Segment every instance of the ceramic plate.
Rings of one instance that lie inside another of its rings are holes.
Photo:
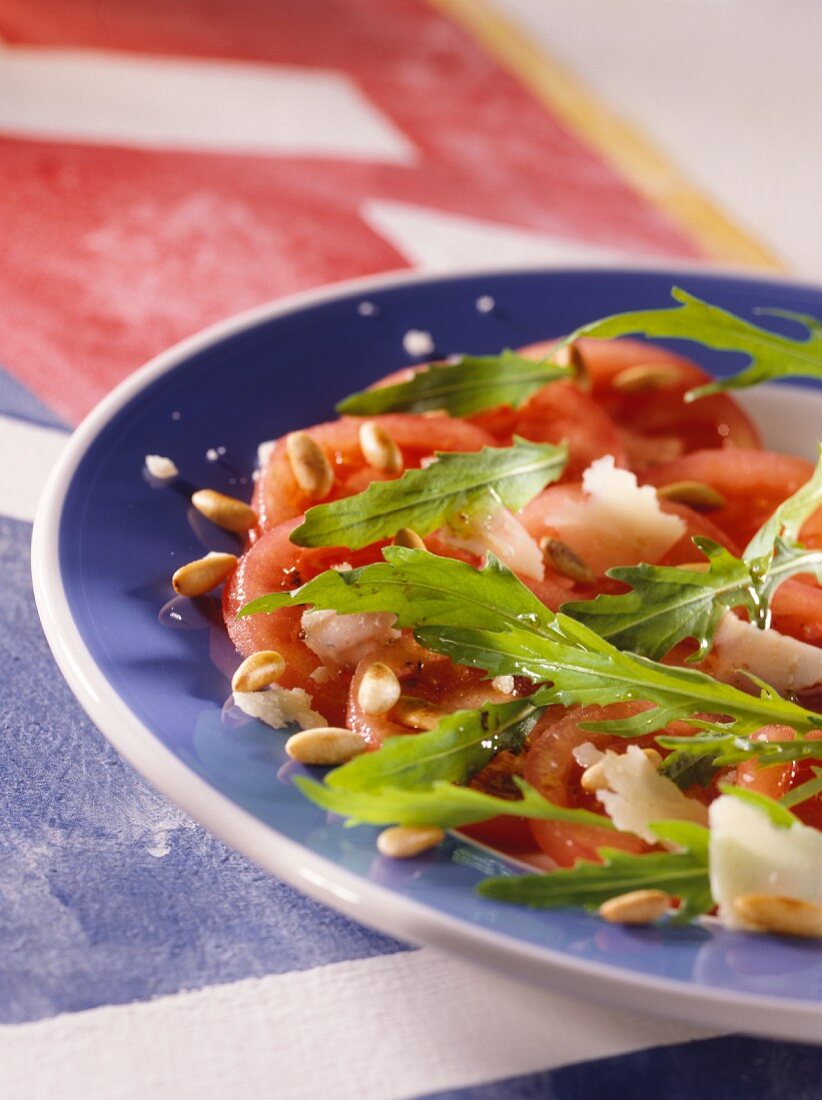
[[[300,796],[290,782],[297,768],[283,753],[284,736],[224,708],[229,691],[227,675],[236,660],[220,624],[216,603],[170,601],[172,570],[205,550],[237,548],[191,509],[184,491],[153,486],[142,471],[146,453],[171,455],[189,486],[247,494],[258,442],[333,416],[334,400],[409,362],[402,339],[410,328],[430,332],[439,356],[455,352],[490,353],[563,333],[586,321],[615,311],[666,305],[673,283],[751,318],[760,304],[822,316],[821,290],[791,284],[681,272],[629,270],[520,271],[445,278],[395,276],[345,285],[280,302],[217,326],[155,359],[106,398],[73,436],[46,491],[35,527],[33,553],[36,595],[45,630],[60,667],[88,714],[125,757],[160,790],[228,843],[303,891],[391,935],[438,946],[524,979],[638,1009],[730,1028],[811,1040],[822,1034],[822,955],[817,944],[698,927],[630,929],[606,925],[581,911],[532,911],[477,898],[473,886],[497,866],[494,857],[450,838],[436,853],[398,864],[376,855],[373,828],[344,829]],[[776,387],[751,397],[770,443],[811,455],[822,420],[822,392],[810,387]],[[687,350],[717,374],[738,368],[733,356],[703,353]],[[477,299],[491,297],[495,308],[482,312]],[[771,318],[768,323],[790,332],[790,323]]]

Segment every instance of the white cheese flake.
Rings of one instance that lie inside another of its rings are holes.
[[[339,614],[331,610],[310,610],[303,613],[301,623],[306,645],[328,666],[334,669],[354,667],[362,658],[386,645],[401,635],[394,627],[396,616],[392,613],[373,613]]]
[[[276,729],[281,729],[293,723],[299,724],[302,729],[311,729],[328,725],[325,718],[312,707],[312,699],[305,690],[298,688],[288,689],[275,684],[266,690],[254,692],[233,692],[234,704],[244,713]]]
[[[257,467],[262,470],[267,464],[274,448],[278,440],[268,440],[260,443],[257,449]]]
[[[158,480],[170,480],[178,476],[179,471],[176,465],[170,458],[156,454],[149,454],[145,456],[145,466],[150,476]]]
[[[577,746],[574,746],[571,751],[575,761],[580,767],[585,768],[589,767],[599,762],[604,757],[604,753],[595,747],[592,742],[585,742]]]
[[[747,691],[759,691],[743,673],[748,671],[770,684],[781,694],[805,691],[822,684],[822,649],[782,634],[772,629],[762,629],[737,617],[732,611],[726,611],[715,632],[712,650],[702,667],[715,677]]]
[[[512,695],[515,687],[515,681],[513,675],[501,675],[491,679],[491,686],[497,691],[506,695]]]
[[[658,843],[658,838],[649,827],[651,823],[667,820],[683,820],[708,825],[708,810],[703,804],[684,795],[672,780],[660,774],[639,746],[629,745],[625,753],[606,752],[598,764],[609,789],[597,791],[597,797],[618,830],[635,833],[648,843]]]
[[[541,581],[544,576],[544,559],[538,544],[521,523],[508,509],[500,507],[488,514],[478,513],[457,526],[444,526],[439,533],[443,541],[455,547],[482,556],[489,550],[501,561],[520,576],[530,577]]]
[[[730,927],[746,927],[734,910],[734,898],[750,893],[776,895],[822,904],[822,832],[800,823],[784,828],[774,825],[762,810],[733,796],[721,795],[710,806],[710,874],[712,894],[718,905],[720,918]]]

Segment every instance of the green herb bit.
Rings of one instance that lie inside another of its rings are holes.
[[[469,788],[438,780],[426,788],[384,787],[374,790],[350,790],[327,786],[303,777],[296,777],[294,783],[306,797],[327,811],[347,817],[347,825],[361,824],[419,826],[438,826],[442,828],[455,828],[485,820],[498,815],[507,815],[542,820],[554,820],[609,829],[614,828],[608,818],[585,810],[561,807],[547,800],[532,787],[520,780],[514,779],[523,797],[518,800],[507,800]]]
[[[693,715],[709,713],[727,715],[733,722],[730,728],[737,735],[749,734],[768,724],[785,724],[800,732],[822,726],[822,716],[780,697],[775,690],[764,687],[759,697],[750,695],[694,669],[663,665],[633,654],[621,652],[580,623],[558,613],[550,638],[514,629],[504,633],[454,627],[422,627],[414,633],[421,645],[446,655],[459,664],[482,668],[490,675],[523,675],[538,683],[551,683],[531,698],[535,705],[607,704],[631,701],[645,701],[656,705],[626,719],[587,724],[588,729],[633,737],[657,731],[676,719],[689,719],[699,724]]]
[[[789,808],[800,804],[822,793],[822,768],[812,767],[813,778],[808,780],[789,791],[778,800],[782,806]]]
[[[393,536],[403,527],[409,527],[423,535],[431,532],[452,518],[484,511],[491,512],[502,506],[518,511],[547,485],[561,476],[567,462],[567,446],[535,443],[516,437],[514,444],[506,448],[487,448],[475,453],[437,453],[437,460],[425,469],[410,470],[397,480],[371,483],[365,491],[351,497],[310,508],[302,525],[291,534],[291,541],[302,546],[336,546],[356,549]]]
[[[382,550],[385,561],[346,571],[326,571],[294,591],[273,593],[259,598],[241,609],[240,616],[273,611],[283,606],[307,605],[340,613],[394,612],[399,627],[414,627],[429,624],[477,626],[501,631],[513,627],[545,633],[552,626],[554,615],[510,570],[491,555],[479,571],[466,562],[434,555],[426,551],[393,546]]]
[[[458,783],[465,782],[478,772],[500,751],[507,750],[518,753],[543,711],[526,699],[515,699],[509,702],[489,705],[477,710],[461,710],[442,718],[434,729],[412,736],[404,735],[388,738],[378,751],[364,754],[329,773],[324,780],[329,787],[349,791],[367,791],[387,787],[408,789],[428,786],[439,780]]]
[[[566,603],[561,609],[619,647],[653,659],[661,659],[680,642],[693,637],[699,644],[690,661],[701,661],[710,649],[716,627],[726,610],[744,606],[757,626],[768,626],[770,601],[778,587],[791,576],[808,573],[822,582],[822,550],[808,550],[787,541],[798,538],[802,525],[822,504],[822,447],[814,475],[797,492],[787,499],[755,534],[740,560],[712,540],[698,536],[692,540],[708,561],[707,572],[644,564],[610,569],[607,575],[631,586],[632,591],[618,595],[600,595],[592,600]]]
[[[426,411],[441,410],[452,416],[469,416],[485,409],[506,405],[516,408],[545,385],[557,379],[572,379],[576,376],[573,366],[562,366],[549,359],[538,361],[525,358],[510,350],[504,350],[501,354],[481,357],[463,356],[455,363],[434,363],[417,372],[407,381],[360,392],[348,397],[337,405],[337,412],[345,415],[368,416],[391,412],[421,413]]]
[[[780,310],[758,310],[759,313],[783,317],[803,325],[809,333],[805,339],[794,339],[760,327],[692,295],[680,288],[674,287],[671,293],[678,306],[621,313],[582,326],[569,336],[564,344],[583,338],[608,339],[633,334],[666,339],[670,338],[691,341],[713,349],[745,354],[751,363],[737,374],[712,381],[689,392],[685,399],[691,401],[713,393],[749,387],[764,382],[787,377],[822,378],[822,324],[817,318]]]
[[[681,899],[682,905],[671,921],[681,923],[708,911],[713,905],[709,880],[709,831],[702,826],[684,822],[660,822],[650,826],[660,839],[677,845],[677,851],[638,855],[611,848],[598,849],[602,864],[579,862],[572,868],[551,873],[489,878],[479,884],[478,891],[485,898],[542,908],[573,906],[595,908],[609,899],[631,891],[650,888],[665,891]]]
[[[822,740],[805,737],[797,737],[788,741],[773,742],[754,740],[746,736],[741,736],[732,730],[728,732],[716,732],[698,733],[693,736],[660,735],[655,739],[661,747],[675,750],[664,761],[660,770],[676,781],[675,775],[669,773],[685,766],[685,760],[690,759],[694,766],[713,767],[714,771],[754,759],[762,768],[806,759],[822,759]],[[822,716],[816,715],[814,726],[822,725]]]

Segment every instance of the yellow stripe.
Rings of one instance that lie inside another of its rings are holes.
[[[481,0],[427,0],[430,5],[465,28],[489,53],[493,55],[558,118],[564,122],[632,186],[685,230],[708,257],[725,263],[783,272],[786,265],[703,195],[636,130],[595,98],[553,59],[549,57],[509,21],[495,12]]]

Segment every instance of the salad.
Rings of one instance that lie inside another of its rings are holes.
[[[621,314],[590,323],[561,339],[486,356],[461,356],[396,372],[338,404],[339,419],[303,429],[262,447],[251,504],[203,488],[191,500],[208,519],[244,539],[242,554],[212,554],[177,569],[172,582],[179,595],[198,597],[223,585],[224,622],[242,660],[231,681],[234,705],[275,728],[299,724],[285,750],[303,764],[328,769],[293,780],[307,798],[351,824],[381,825],[377,848],[389,858],[415,857],[440,843],[449,829],[509,857],[511,873],[484,880],[478,890],[489,899],[538,907],[583,906],[620,923],[682,922],[713,913],[730,928],[822,937],[822,465],[762,449],[758,431],[731,391],[786,376],[822,377],[822,325],[811,318],[787,315],[801,335],[782,336],[674,288],[672,307]],[[637,337],[687,340],[748,357],[743,370],[718,380],[684,357]],[[173,461],[148,455],[148,471],[160,479],[178,476]]]

